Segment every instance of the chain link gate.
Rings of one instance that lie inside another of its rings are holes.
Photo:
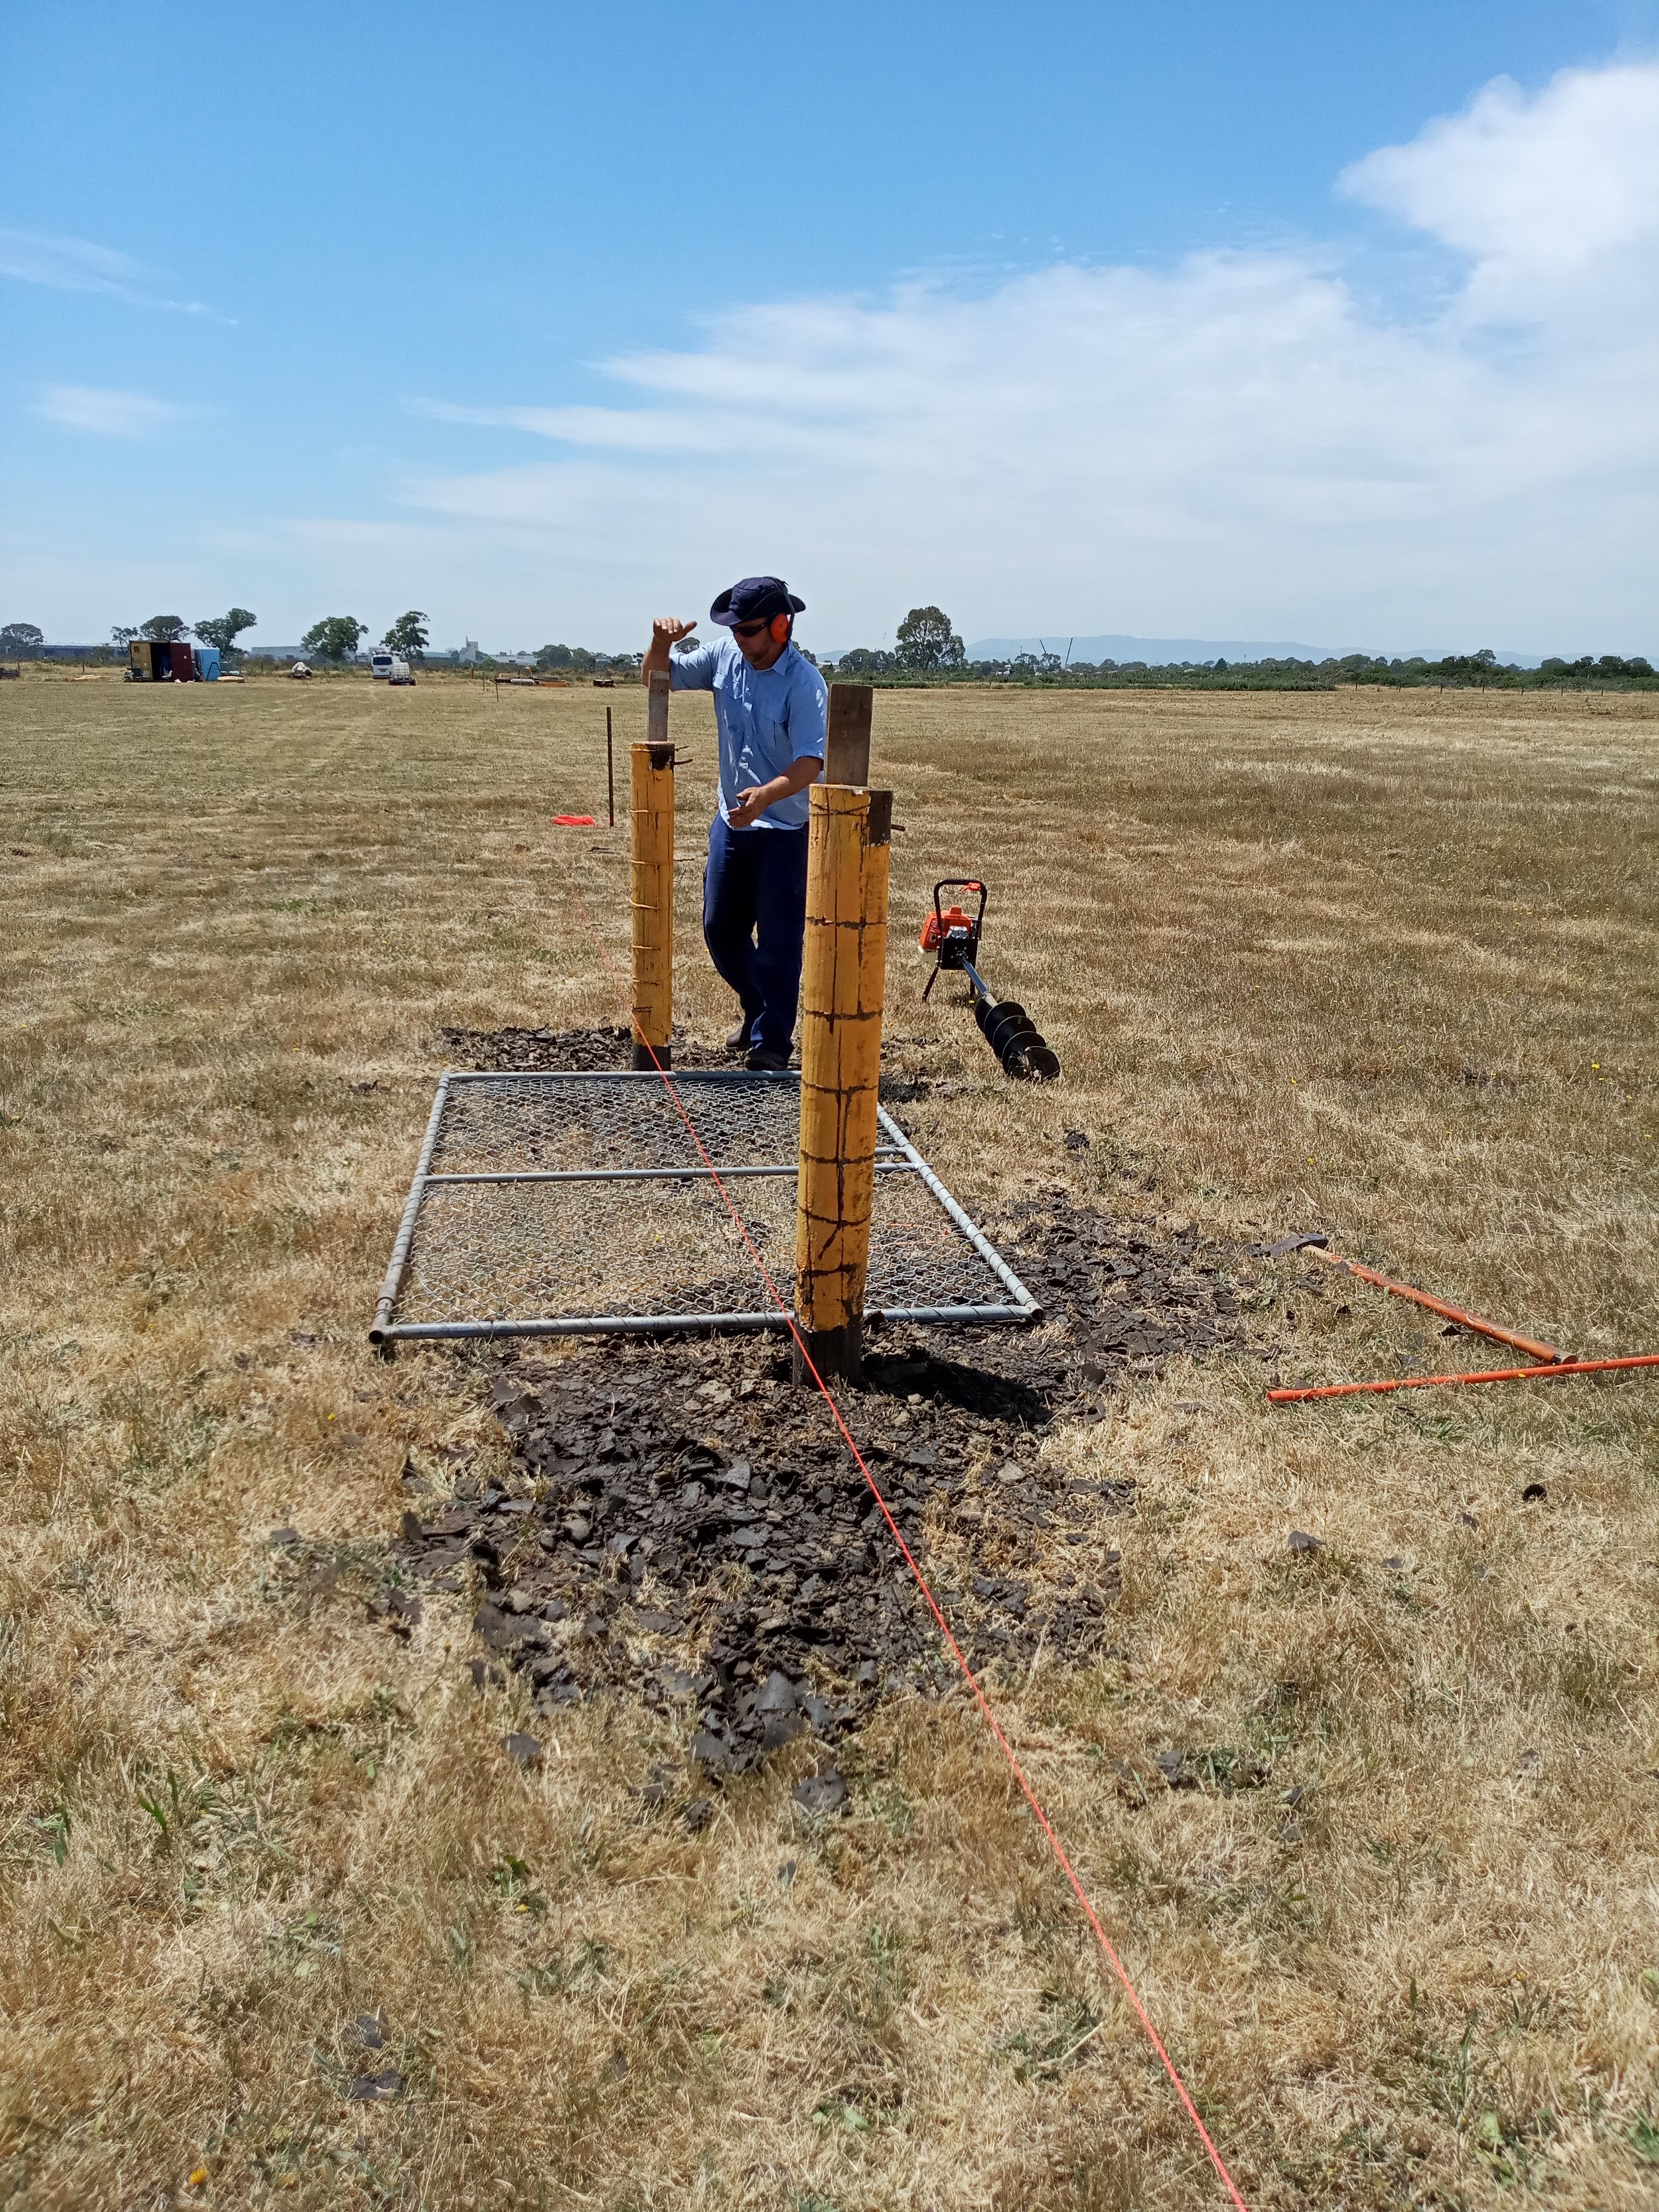
[[[438,1091],[370,1334],[376,1346],[439,1339],[786,1327],[662,1078],[653,1071],[446,1072]],[[1041,1311],[1035,1299],[882,1109],[865,1318],[957,1325],[1033,1320]],[[672,1077],[680,1103],[786,1302],[793,1294],[799,1085],[795,1073],[689,1069]]]

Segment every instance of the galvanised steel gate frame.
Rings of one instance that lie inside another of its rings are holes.
[[[450,1314],[421,1320],[397,1317],[425,1237],[435,1243],[447,1233],[432,1228],[428,1202],[472,1187],[710,1186],[710,1171],[700,1160],[630,1167],[601,1164],[551,1168],[520,1164],[447,1170],[433,1164],[457,1121],[483,1128],[483,1149],[515,1144],[512,1110],[539,1099],[555,1136],[576,1137],[611,1103],[621,1111],[621,1134],[660,1144],[666,1121],[647,1132],[644,1121],[664,1094],[664,1079],[654,1071],[446,1071],[440,1081],[369,1335],[388,1352],[398,1341],[623,1333],[658,1334],[787,1327],[756,1276],[757,1304],[735,1310],[548,1314],[480,1318]],[[884,1277],[881,1217],[887,1179],[902,1176],[926,1192],[940,1218],[912,1217],[910,1243],[931,1240],[942,1272],[986,1293],[930,1303],[921,1298],[868,1308],[866,1319],[950,1325],[1030,1322],[1041,1315],[1040,1304],[955,1200],[884,1109],[879,1110],[878,1215],[872,1237],[872,1288]],[[760,1126],[761,1139],[795,1127],[799,1079],[793,1072],[760,1073],[742,1070],[675,1070],[672,1082],[695,1126],[703,1108],[711,1124],[733,1108]],[[796,1178],[796,1160],[714,1158],[722,1184]],[[927,1254],[897,1260],[896,1287],[928,1272]],[[505,1133],[489,1127],[491,1090],[497,1093]],[[469,1276],[489,1273],[489,1233]],[[627,1127],[633,1109],[640,1115],[640,1133]],[[792,1267],[773,1268],[775,1281],[792,1273]],[[708,1128],[698,1129],[712,1154]]]

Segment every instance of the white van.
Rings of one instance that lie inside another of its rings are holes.
[[[380,647],[373,650],[371,656],[372,677],[377,680],[393,680],[395,660],[390,649]]]

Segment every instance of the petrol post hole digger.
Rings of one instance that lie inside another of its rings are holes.
[[[1007,1075],[1017,1079],[1045,1081],[1057,1079],[1061,1073],[1059,1059],[1018,1001],[995,1001],[976,967],[988,895],[986,884],[976,879],[943,879],[933,886],[933,909],[926,917],[920,939],[921,950],[933,952],[936,963],[922,994],[925,1002],[942,972],[960,972],[966,976],[975,1018]],[[977,909],[970,915],[961,904],[942,905],[942,895],[947,889],[977,896]]]

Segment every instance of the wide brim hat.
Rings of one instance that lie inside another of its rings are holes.
[[[746,577],[719,595],[710,608],[710,620],[726,628],[757,620],[764,620],[780,614],[795,615],[805,611],[805,602],[790,592],[783,580],[771,576]]]

